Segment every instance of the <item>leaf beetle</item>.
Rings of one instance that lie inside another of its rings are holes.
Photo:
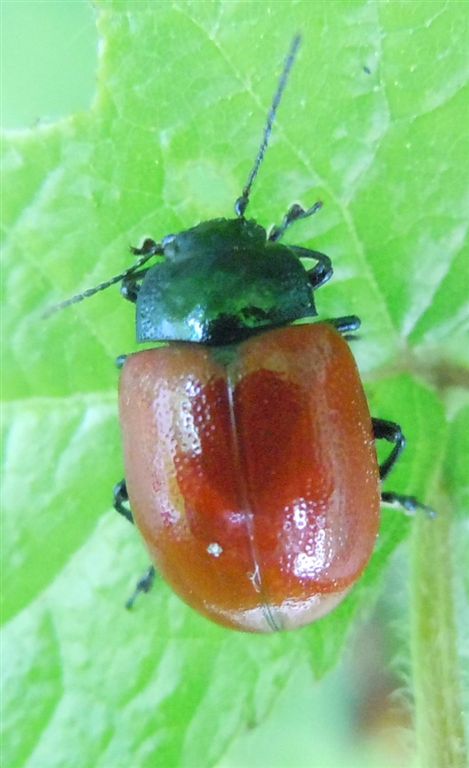
[[[296,203],[270,232],[245,216],[252,186],[265,154],[277,110],[300,44],[296,35],[288,52],[263,132],[262,141],[242,194],[235,203],[236,218],[211,220],[157,242],[149,238],[132,251],[138,258],[128,270],[51,308],[54,312],[120,282],[122,295],[136,306],[137,341],[165,344],[118,359],[122,369],[119,398],[126,476],[114,489],[114,508],[139,528],[157,570],[189,605],[221,625],[243,631],[268,632],[297,628],[310,623],[332,610],[347,594],[369,561],[378,531],[380,502],[394,503],[411,512],[422,505],[415,498],[379,490],[404,447],[405,439],[398,424],[371,417],[359,374],[346,338],[361,325],[356,315],[318,321],[314,293],[333,275],[330,259],[323,253],[280,243],[284,232],[297,220],[313,215],[321,206],[320,201],[306,210]],[[148,591],[156,573],[153,565],[139,582],[129,607],[139,592]],[[393,445],[385,461],[379,465],[374,442],[382,438]],[[306,269],[303,259],[315,260],[315,267]],[[154,266],[146,263],[157,256]]]

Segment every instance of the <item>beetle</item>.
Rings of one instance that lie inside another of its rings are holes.
[[[307,210],[296,203],[270,232],[245,216],[252,187],[265,154],[274,120],[301,41],[298,35],[292,41],[270,109],[255,162],[235,207],[235,218],[210,220],[156,242],[148,237],[140,248],[132,248],[136,262],[122,273],[54,307],[52,311],[76,303],[120,281],[122,295],[136,306],[137,341],[161,345],[117,359],[121,372],[119,402],[126,476],[114,489],[114,508],[139,528],[154,564],[140,581],[127,606],[152,586],[156,567],[182,599],[205,616],[226,627],[255,633],[298,628],[327,614],[345,597],[370,560],[378,532],[380,502],[395,504],[410,512],[426,507],[414,498],[380,489],[406,444],[399,425],[371,416],[359,374],[347,341],[361,323],[354,315],[318,321],[314,293],[332,277],[332,263],[325,253],[280,243],[285,231],[296,221],[313,215],[322,207],[319,201]],[[385,460],[378,464],[375,442],[382,438],[393,446]]]

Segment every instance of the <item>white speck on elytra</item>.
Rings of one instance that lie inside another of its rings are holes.
[[[216,542],[211,542],[207,547],[207,553],[217,558],[223,553],[223,548]]]

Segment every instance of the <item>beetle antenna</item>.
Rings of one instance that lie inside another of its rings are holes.
[[[273,100],[270,108],[265,126],[261,143],[253,166],[250,172],[245,186],[242,191],[242,195],[236,200],[235,207],[236,216],[243,217],[249,202],[249,197],[253,183],[257,175],[265,154],[270,138],[275,117],[285,89],[287,84],[291,69],[295,61],[301,42],[301,37],[298,33],[293,39],[289,49]]]
[[[146,240],[142,249],[131,248],[132,252],[140,255],[136,262],[129,268],[117,275],[101,283],[57,304],[50,307],[43,312],[42,317],[47,318],[59,311],[84,300],[122,280],[133,273],[146,263],[152,256],[163,253],[163,246]],[[151,247],[145,248],[147,242],[151,243]]]

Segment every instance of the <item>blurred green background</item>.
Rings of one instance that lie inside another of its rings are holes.
[[[138,539],[110,512],[109,491],[122,474],[116,418],[114,356],[133,347],[132,313],[112,292],[43,324],[38,315],[44,307],[117,272],[127,263],[127,246],[148,234],[157,237],[215,215],[229,215],[254,154],[284,51],[297,28],[304,33],[303,49],[281,111],[269,156],[253,195],[252,213],[267,225],[278,220],[292,200],[326,200],[321,219],[298,225],[293,239],[331,254],[337,280],[324,290],[324,314],[359,313],[367,329],[355,350],[365,375],[374,414],[403,421],[412,446],[391,486],[431,497],[438,491],[443,466],[444,487],[462,516],[468,506],[467,477],[460,450],[467,446],[467,257],[461,125],[467,125],[467,8],[458,3],[192,2],[2,2],[2,124],[5,131],[5,268],[3,376],[4,493],[3,652],[4,678],[4,768],[184,766],[230,768],[410,768],[416,764],[411,686],[409,563],[413,555],[405,538],[414,524],[395,512],[385,512],[381,539],[366,578],[337,614],[306,631],[275,638],[254,638],[228,633],[195,616],[161,584],[129,617],[121,605],[147,560]],[[467,619],[466,587],[455,581],[459,627]],[[466,555],[456,547],[456,563]]]
[[[98,53],[98,40],[94,12],[91,4],[85,1],[37,0],[18,2],[7,1],[2,3],[2,127],[8,129],[32,128],[39,120],[55,120],[91,106],[96,90],[96,73]]]

